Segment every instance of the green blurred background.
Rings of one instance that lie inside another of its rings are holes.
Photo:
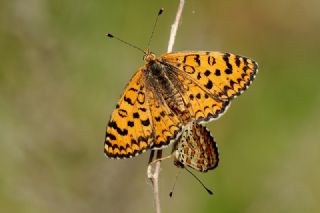
[[[0,6],[0,212],[153,212],[152,188],[146,177],[146,168],[149,152],[131,160],[108,160],[103,153],[103,145],[106,123],[125,85],[133,74],[143,63],[141,53],[115,40],[105,38],[104,33],[110,32],[145,49],[158,8],[165,7],[165,12],[160,19],[151,47],[157,55],[166,52],[170,28],[176,12],[178,1],[167,0],[155,1],[112,1],[12,0],[2,1]],[[259,74],[250,89],[233,102],[232,106],[222,118],[207,125],[213,133],[220,148],[220,163],[218,168],[205,174],[196,173],[215,194],[211,196],[188,174],[182,170],[172,199],[168,196],[178,169],[174,167],[171,160],[163,161],[160,179],[160,187],[163,212],[320,212],[320,88],[319,84],[320,72],[320,4],[319,0],[223,1],[207,1],[186,0],[185,7],[174,50],[221,50],[251,57],[260,64]]]

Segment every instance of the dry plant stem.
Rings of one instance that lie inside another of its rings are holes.
[[[177,31],[181,17],[184,6],[185,0],[180,0],[180,1],[176,15],[175,20],[171,27],[170,37],[169,40],[167,52],[169,53],[172,52],[173,47],[175,40]]]
[[[155,161],[153,161],[154,155],[155,150],[151,150],[148,167],[147,170],[147,175],[150,180],[152,184],[154,197],[154,202],[156,213],[161,213],[160,203],[159,190],[159,181],[160,167],[162,155],[162,150],[158,150],[156,151],[157,153]],[[171,27],[170,37],[169,40],[167,52],[169,53],[172,52],[173,47],[175,40],[176,35],[181,17],[182,12],[184,7],[185,0],[180,0],[180,2],[177,11],[175,20]],[[152,172],[152,167],[154,164],[154,169]]]
[[[155,150],[152,150],[150,155],[148,169],[148,177],[150,180],[152,184],[153,190],[154,200],[154,204],[156,212],[157,213],[161,213],[160,203],[159,190],[159,183],[160,165],[161,160],[156,161],[154,164],[154,169],[152,172],[152,166],[151,161],[152,162]],[[162,158],[162,150],[158,150],[157,149],[156,160]]]

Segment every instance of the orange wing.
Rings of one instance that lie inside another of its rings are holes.
[[[229,104],[229,101],[220,98],[211,93],[200,84],[191,78],[175,68],[171,71],[173,71],[176,79],[182,86],[179,93],[183,99],[185,105],[189,115],[185,122],[187,123],[193,121],[195,121],[199,123],[206,122],[219,118],[227,108]]]
[[[218,149],[215,142],[208,129],[204,126],[200,124],[193,122],[188,126],[179,138],[175,143],[173,148],[174,162],[177,167],[181,167],[188,166],[192,168],[201,172],[206,172],[217,167],[219,160]]]
[[[193,52],[181,52],[165,54],[159,57],[164,61],[162,62],[172,65],[191,77],[193,81],[200,85],[205,91],[222,100],[229,100],[241,94],[252,82],[258,70],[258,66],[256,62],[248,58],[228,53],[214,52],[197,51]]]
[[[165,66],[162,68],[167,72],[171,74],[171,79],[176,87],[182,99],[179,103],[172,103],[170,108],[164,98],[163,94],[153,86],[148,86],[144,72],[147,72],[146,67],[139,69],[129,83],[116,108],[112,115],[106,131],[105,152],[108,157],[115,158],[125,158],[134,156],[148,149],[163,148],[168,145],[180,135],[187,124],[192,121],[203,122],[216,118],[224,112],[231,99],[246,89],[253,79],[257,71],[257,64],[250,59],[232,54],[215,52],[184,52],[179,53],[172,53],[163,55],[155,59]],[[172,108],[173,104],[180,105],[178,110]],[[150,75],[150,71],[146,75]]]
[[[177,139],[185,125],[181,118],[177,114],[172,111],[163,98],[162,94],[159,93],[155,88],[147,86],[146,96],[147,98],[147,103],[150,109],[152,122],[153,124],[154,142],[151,147],[151,149],[161,149],[167,146],[171,143]]]
[[[175,140],[181,132],[184,124],[181,120],[167,105],[164,100],[161,100],[162,96],[153,88],[148,87],[142,68],[137,71],[127,86],[112,115],[106,131],[105,145],[104,150],[106,155],[111,158],[127,158],[135,156],[145,151],[150,148],[163,148]]]
[[[146,105],[146,101],[145,94],[146,90],[142,70],[140,69],[132,78],[126,88],[115,109],[107,126],[105,144],[104,150],[106,155],[111,158],[125,158],[134,156],[148,149],[153,141],[153,130],[152,130],[150,109]]]

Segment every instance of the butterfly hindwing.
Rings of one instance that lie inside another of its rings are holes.
[[[181,71],[176,68],[172,68],[171,72],[175,72],[175,78],[184,86],[180,90],[180,94],[182,97],[189,115],[188,122],[195,121],[199,123],[207,122],[220,117],[227,108],[229,104],[229,100],[219,99],[221,98],[217,97],[209,92],[196,82],[188,76],[184,75]]]
[[[157,91],[149,87],[147,94],[148,105],[149,105],[152,118],[154,135],[154,142],[151,148],[163,148],[167,146],[176,139],[181,132],[184,124],[181,120],[178,115],[173,112],[167,104],[162,98],[161,94],[157,94]]]
[[[190,167],[201,172],[206,172],[217,167],[219,160],[218,149],[215,142],[208,129],[203,125],[192,122],[187,127],[175,143],[173,148],[174,164],[179,167],[189,166]]]

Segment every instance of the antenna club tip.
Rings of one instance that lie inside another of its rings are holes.
[[[207,192],[211,195],[213,195],[213,192],[211,190],[207,189]]]
[[[170,199],[172,197],[173,193],[174,192],[170,192],[169,195]]]
[[[114,37],[112,34],[108,33],[107,32],[106,36],[112,38]]]
[[[161,15],[163,13],[164,9],[165,8],[161,8],[158,13],[158,15]]]

